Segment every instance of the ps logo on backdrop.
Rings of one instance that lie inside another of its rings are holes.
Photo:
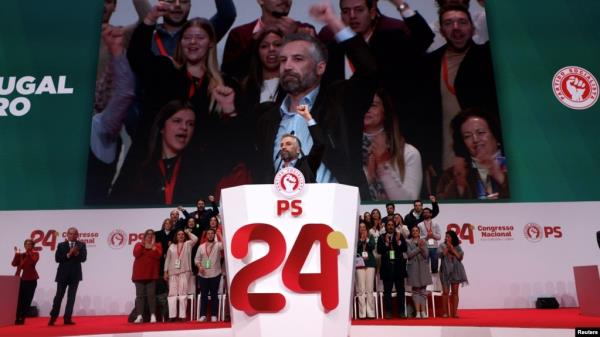
[[[598,82],[591,72],[583,68],[576,66],[567,66],[557,71],[553,78],[552,85],[554,94],[559,101],[564,105],[572,109],[579,110],[588,109],[594,105],[598,99]]]

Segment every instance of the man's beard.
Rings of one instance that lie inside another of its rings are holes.
[[[164,23],[174,27],[180,27],[184,25],[187,21],[187,16],[180,21],[177,21],[179,22],[173,20],[168,16],[163,16]]]
[[[284,162],[288,162],[294,159],[295,159],[295,157],[292,152],[286,150],[282,150],[281,153],[281,157]]]
[[[296,73],[289,71],[291,72],[284,72],[284,73],[280,80],[282,88],[289,93],[293,95],[299,94],[306,91],[309,88],[315,84],[318,80],[316,72],[314,71],[309,72],[303,79],[300,74]]]

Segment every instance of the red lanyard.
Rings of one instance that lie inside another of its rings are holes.
[[[424,222],[425,227],[427,232],[433,231],[432,230],[432,226],[430,221],[429,225],[427,222]]]
[[[163,44],[162,40],[157,32],[155,30],[154,34],[154,38],[158,49],[160,54],[163,56],[170,57],[170,56]]]
[[[189,71],[187,71],[187,76],[191,83],[188,91],[188,99],[190,99],[194,96],[196,91],[196,87],[200,87],[202,85],[204,78],[205,77],[200,78],[197,80],[195,79]]]
[[[182,247],[180,251],[179,246],[179,242],[177,245],[177,254],[178,258],[180,257],[185,247],[184,248],[185,243],[186,242],[182,243],[181,247]]]
[[[350,69],[353,75],[355,72],[355,67],[351,60],[349,59],[351,58],[348,58],[348,62]]]
[[[159,160],[159,167],[164,180],[164,192],[165,204],[168,205],[172,204],[173,195],[175,186],[179,172],[180,166],[181,157],[179,157],[176,162],[171,177],[171,179],[167,179],[167,174],[165,165],[163,160]]]
[[[449,92],[456,96],[455,86],[449,83],[448,65],[447,56],[446,57],[445,53],[442,59],[442,72],[443,80]]]

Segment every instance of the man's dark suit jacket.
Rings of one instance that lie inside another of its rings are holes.
[[[325,148],[324,142],[324,138],[322,130],[318,124],[309,127],[309,131],[313,141],[313,145],[308,155],[303,155],[295,162],[294,168],[298,169],[303,174],[306,183],[316,183],[316,174],[319,167],[320,166]],[[271,175],[271,182],[274,176],[277,172],[273,171]]]
[[[368,44],[377,64],[379,85],[385,88],[392,100],[400,124],[400,128],[407,142],[414,145],[421,151],[422,136],[425,132],[425,125],[419,113],[421,102],[417,100],[415,95],[420,89],[416,84],[418,76],[422,76],[418,66],[435,36],[428,24],[420,14],[416,12],[414,16],[407,18],[403,21],[381,15],[377,19],[373,32],[369,40]],[[327,44],[330,52],[328,64],[327,78],[323,81],[331,81],[343,79],[345,75],[345,65],[344,50],[332,40],[333,36],[330,30],[326,25],[319,34],[319,38]]]
[[[62,283],[76,283],[82,280],[82,272],[81,263],[85,262],[87,258],[87,252],[85,243],[80,241],[76,241],[76,245],[80,247],[79,254],[76,256],[66,257],[70,249],[70,243],[66,241],[58,244],[55,256],[55,260],[59,264],[56,275],[55,282]]]
[[[238,79],[244,78],[247,73],[251,58],[253,40],[253,30],[259,20],[255,20],[253,21],[234,28],[230,31],[226,41],[223,57],[221,69],[223,72]]]
[[[457,100],[462,110],[469,108],[481,108],[498,119],[498,105],[491,53],[489,43],[479,45],[472,43],[459,68],[454,83]],[[447,48],[447,44],[427,55],[424,67],[425,72],[423,79],[427,82],[422,85],[421,101],[429,105],[423,111],[428,121],[428,133],[427,145],[423,152],[423,159],[425,167],[431,164],[441,173],[442,133],[444,127],[448,129],[449,125],[442,125],[442,103],[440,83],[441,79],[441,66],[442,60]]]
[[[323,131],[325,142],[325,149],[322,160],[338,182],[359,187],[362,198],[368,198],[368,187],[362,166],[362,135],[364,115],[371,103],[376,85],[376,64],[364,39],[358,35],[341,43],[357,69],[351,79],[326,83],[322,81],[319,92],[311,110],[311,114]],[[260,117],[256,130],[257,160],[262,168],[262,172],[270,171],[273,164],[272,156],[275,139],[281,120],[279,105],[272,105]],[[272,183],[267,180],[263,183]]]

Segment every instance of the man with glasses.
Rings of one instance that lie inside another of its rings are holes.
[[[475,44],[472,39],[475,30],[471,16],[467,8],[463,5],[451,4],[440,8],[439,17],[442,35],[447,43],[427,56],[421,101],[430,103],[424,120],[429,120],[430,131],[421,153],[425,153],[424,158],[424,166],[430,178],[437,176],[444,170],[454,165],[455,156],[452,147],[452,138],[450,122],[460,111],[469,108],[478,108],[497,114],[497,98],[489,43],[482,45]],[[429,193],[436,193],[432,185]]]

